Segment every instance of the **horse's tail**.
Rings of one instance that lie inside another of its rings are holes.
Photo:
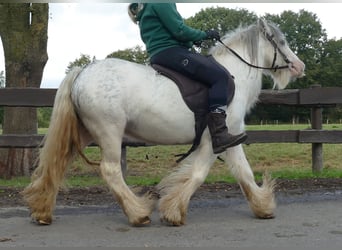
[[[77,67],[67,74],[60,86],[56,94],[49,128],[43,142],[43,146],[40,152],[38,166],[33,173],[31,183],[23,192],[24,197],[31,209],[32,215],[40,223],[48,224],[51,222],[52,212],[55,205],[56,198],[61,182],[63,181],[67,166],[69,165],[76,154],[79,153],[83,156],[79,129],[80,124],[71,99],[71,89],[75,80],[80,73],[82,69]]]

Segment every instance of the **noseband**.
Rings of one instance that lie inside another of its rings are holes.
[[[254,65],[248,62],[244,59],[235,51],[222,42],[221,38],[217,41],[219,42],[226,48],[243,62],[249,66],[255,68],[259,69],[272,70],[275,72],[279,69],[286,69],[290,66],[287,65],[291,63],[291,62],[285,54],[278,46],[275,40],[274,39],[274,35],[267,32],[265,27],[263,25],[263,33],[268,41],[271,43],[274,48],[274,56],[273,61],[271,67],[266,67]],[[283,60],[288,64],[286,65],[281,66],[275,65],[275,64],[277,57],[278,53],[278,51],[283,58]]]

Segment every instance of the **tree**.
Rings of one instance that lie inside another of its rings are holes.
[[[219,31],[221,36],[222,36],[232,31],[241,26],[246,26],[252,24],[257,20],[257,15],[245,9],[238,9],[240,10],[226,8],[222,7],[211,7],[209,8],[203,9],[194,16],[187,19],[185,21],[186,24],[192,27],[203,30],[215,29]],[[212,41],[208,41],[204,42],[210,47],[214,44]],[[206,49],[202,49],[201,52],[205,54],[209,51]]]
[[[323,46],[323,50],[322,55],[318,64],[319,66],[317,72],[319,73],[315,77],[319,79],[319,84],[326,87],[331,86],[338,86],[342,87],[342,80],[341,82],[342,76],[342,39],[336,40],[331,39],[326,42]]]
[[[342,39],[337,40],[331,39],[324,44],[322,56],[320,62],[318,63],[319,67],[316,77],[320,85],[324,87],[330,87],[337,86],[342,87]],[[328,108],[324,109],[323,118],[332,122],[341,122],[342,112],[342,106],[340,105],[335,108]]]
[[[240,10],[226,8],[222,7],[212,7],[203,9],[194,16],[187,19],[185,21],[189,26],[203,30],[214,29],[219,30],[222,36],[226,33],[236,29],[241,25],[249,25],[255,22],[257,19],[257,15],[245,9],[238,9]]]
[[[92,60],[91,60],[89,55],[83,54],[81,54],[80,58],[75,59],[75,61],[69,63],[66,70],[66,74],[70,72],[72,69],[72,68],[77,66],[79,67],[83,67],[95,61],[96,59],[94,56]]]
[[[20,3],[0,3],[0,34],[4,48],[6,79],[6,87],[34,87],[39,88],[41,83],[43,70],[48,59],[47,52],[48,8],[48,4]],[[0,177],[10,178],[11,176],[28,175],[34,166],[37,150],[24,148],[16,149],[4,149],[0,151]],[[3,134],[37,134],[37,113],[35,108],[4,107],[4,111]]]
[[[136,46],[136,47],[123,50],[119,50],[108,55],[107,58],[118,58],[142,64],[146,64],[148,61],[148,57],[147,52],[140,47],[141,46]]]

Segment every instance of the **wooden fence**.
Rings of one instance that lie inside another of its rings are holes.
[[[342,130],[322,130],[322,107],[332,107],[342,103],[342,88],[335,87],[325,88],[315,87],[307,89],[275,90],[263,90],[259,97],[260,103],[272,105],[280,105],[299,106],[306,107],[311,109],[311,129],[299,130],[275,131],[247,131],[248,137],[246,144],[259,143],[307,143],[312,144],[312,170],[319,173],[323,168],[323,143],[331,143],[335,144],[342,143]],[[0,106],[25,107],[52,107],[56,92],[56,89],[18,88],[4,88],[0,90]],[[18,147],[38,147],[44,135],[12,135],[0,135],[0,148]],[[126,147],[129,146],[135,147],[140,146],[147,146],[145,143],[124,140],[123,145],[123,162],[125,162],[126,152]]]

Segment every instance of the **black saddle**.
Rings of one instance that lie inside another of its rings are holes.
[[[175,71],[160,65],[155,64],[151,66],[159,73],[169,78],[175,82],[179,89],[185,102],[189,108],[191,110],[195,113],[199,112],[203,112],[208,113],[208,87],[201,83],[191,79]]]

